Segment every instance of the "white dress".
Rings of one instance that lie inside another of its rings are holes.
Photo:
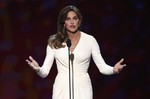
[[[89,66],[91,57],[91,55],[93,59],[100,72],[107,75],[113,74],[113,67],[106,64],[103,59],[100,52],[99,46],[97,42],[94,37],[90,35],[83,32],[81,32],[81,36],[79,41],[76,47],[73,52],[74,56],[73,64],[74,78],[74,99],[93,99],[93,94],[91,81],[89,76],[88,71]],[[38,73],[40,76],[44,78],[45,77],[48,75],[53,63],[53,62],[55,58],[56,62],[58,73],[55,80],[53,87],[53,94],[52,99],[69,99],[69,71],[68,66],[69,68],[68,55],[68,48],[67,46],[63,48],[57,49],[53,49],[49,46],[47,46],[47,51],[46,56],[44,61],[43,66],[41,66],[40,70]]]

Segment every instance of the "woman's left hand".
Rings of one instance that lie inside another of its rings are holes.
[[[122,64],[124,60],[123,58],[118,62],[117,62],[113,68],[113,72],[115,73],[119,73],[126,65],[127,64]]]

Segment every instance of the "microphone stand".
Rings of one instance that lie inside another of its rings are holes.
[[[66,43],[67,43],[68,51],[69,60],[68,58],[69,65],[69,99],[71,99],[71,85],[70,72],[70,53],[71,41],[69,38]]]
[[[74,71],[73,66],[74,54],[72,52],[70,55],[70,58],[72,66],[72,98],[74,99]]]

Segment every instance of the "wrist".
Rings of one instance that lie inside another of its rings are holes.
[[[39,67],[34,71],[39,72],[40,72],[40,68]]]
[[[113,67],[113,73],[115,74],[120,73],[115,69],[117,68]]]

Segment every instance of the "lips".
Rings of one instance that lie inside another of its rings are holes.
[[[70,28],[75,28],[75,25],[71,25]]]

